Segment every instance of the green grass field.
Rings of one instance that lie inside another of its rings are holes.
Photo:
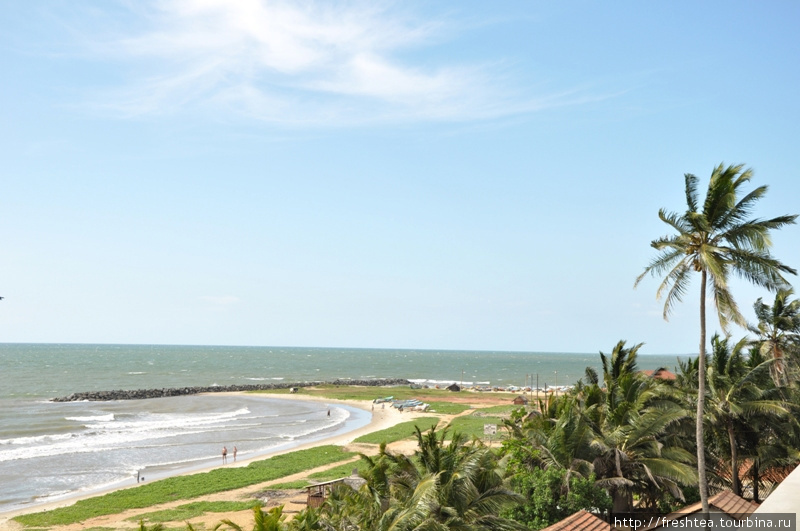
[[[439,417],[423,417],[401,423],[386,429],[364,435],[354,440],[354,442],[376,444],[389,443],[413,437],[415,432],[415,426],[419,426],[422,431],[427,431],[432,425],[436,425],[439,421]]]
[[[487,424],[493,424],[497,425],[497,435],[492,438],[500,438],[503,433],[502,424],[502,418],[498,417],[473,414],[454,418],[448,426],[448,431],[447,440],[451,439],[453,433],[457,432],[465,434],[469,439],[474,438],[485,439],[484,432],[484,426]]]
[[[119,490],[100,496],[78,501],[74,505],[54,510],[18,516],[14,520],[26,526],[43,526],[64,525],[83,521],[89,518],[103,515],[120,513],[128,509],[147,507],[175,500],[190,499],[200,496],[234,489],[279,478],[328,464],[348,459],[355,454],[350,452],[344,452],[341,447],[329,445],[293,452],[254,462],[246,467],[219,468],[208,472],[174,477],[138,486],[134,488]]]
[[[517,395],[512,393],[493,393],[489,395],[484,395],[465,393],[455,393],[442,389],[413,389],[406,386],[384,387],[350,386],[336,386],[327,384],[309,388],[300,387],[297,394],[317,397],[344,400],[365,400],[372,401],[376,399],[391,396],[398,400],[402,400],[415,398],[430,404],[438,413],[455,414],[472,407],[468,405],[451,402],[453,396],[466,397],[474,396],[478,402],[489,397],[510,402]],[[290,393],[285,389],[256,391],[252,392],[277,395],[285,395]]]
[[[210,512],[214,512],[218,513],[251,509],[259,503],[255,500],[249,501],[229,502],[225,501],[209,502],[196,502],[182,505],[173,509],[158,511],[147,513],[127,519],[130,521],[137,522],[141,520],[148,524],[159,523],[174,521],[184,521]]]

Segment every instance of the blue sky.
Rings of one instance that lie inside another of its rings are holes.
[[[1,179],[0,340],[6,342],[82,342],[373,347],[584,352],[608,351],[620,339],[645,343],[644,353],[689,353],[698,350],[698,284],[665,323],[653,279],[632,285],[654,254],[648,243],[669,230],[657,217],[657,209],[684,210],[683,173],[696,173],[703,184],[718,163],[744,163],[755,170],[753,184],[771,187],[755,215],[765,217],[800,212],[800,139],[799,5],[793,2],[312,2],[197,0],[4,2],[0,8],[0,171]],[[800,269],[799,226],[774,235],[774,255]],[[749,319],[754,299],[770,294],[737,282],[733,290]]]

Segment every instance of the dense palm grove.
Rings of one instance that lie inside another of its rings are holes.
[[[652,511],[666,512],[699,499],[693,412],[697,401],[699,359],[680,360],[675,380],[653,377],[638,370],[637,346],[619,342],[608,355],[601,353],[602,375],[588,368],[585,378],[569,392],[537,403],[538,407],[517,409],[506,422],[507,435],[500,447],[488,447],[480,441],[434,429],[416,431],[418,448],[413,456],[393,455],[382,446],[378,456],[362,456],[366,484],[358,491],[346,486],[336,487],[321,508],[307,508],[287,523],[279,507],[266,512],[255,508],[257,530],[402,531],[409,530],[512,530],[541,529],[583,508],[606,517],[615,512]],[[787,318],[781,322],[794,324],[780,333],[784,350],[779,358],[764,356],[771,348],[766,335],[755,341],[713,337],[707,361],[706,410],[704,429],[707,470],[711,492],[728,489],[759,502],[765,479],[800,462],[800,386],[797,382],[800,304],[783,297],[763,316],[773,323],[777,312]],[[776,385],[774,366],[778,358],[788,385]],[[221,527],[238,528],[230,521]]]
[[[735,493],[760,502],[766,479],[784,473],[800,461],[800,376],[800,304],[783,275],[796,272],[771,256],[769,231],[795,222],[795,215],[763,220],[748,217],[766,186],[741,196],[740,189],[753,175],[739,166],[718,166],[712,174],[704,202],[697,195],[697,177],[686,175],[687,212],[680,215],[661,210],[659,217],[678,234],[657,239],[651,244],[660,253],[637,282],[648,274],[664,277],[657,295],[665,294],[664,318],[682,298],[692,273],[700,273],[700,356],[679,361],[675,379],[664,379],[639,372],[637,354],[641,346],[620,341],[608,354],[601,353],[602,375],[588,368],[584,379],[563,395],[533,402],[537,405],[517,410],[506,423],[507,435],[501,447],[490,447],[444,430],[417,430],[418,451],[411,457],[389,454],[383,446],[377,457],[363,456],[366,483],[359,491],[345,486],[336,489],[320,508],[309,508],[287,523],[279,508],[266,512],[256,509],[256,529],[289,530],[504,530],[544,528],[583,508],[601,515],[637,511],[668,511],[700,499],[706,511],[708,493],[730,488]],[[777,294],[771,306],[760,299],[753,306],[759,323],[747,325],[727,284],[732,273]],[[710,294],[723,330],[728,334],[730,323],[747,327],[753,335],[738,341],[715,334],[706,345],[706,293]]]
[[[699,499],[693,412],[698,398],[698,359],[680,360],[675,380],[663,379],[638,371],[637,352],[641,346],[619,342],[608,355],[601,353],[602,375],[588,368],[585,378],[569,392],[537,403],[537,407],[517,409],[506,422],[507,436],[499,448],[433,428],[416,432],[418,448],[413,456],[393,455],[383,445],[377,456],[362,456],[366,484],[357,491],[347,486],[336,487],[321,508],[307,508],[287,523],[279,507],[266,512],[255,508],[257,530],[348,530],[357,531],[408,530],[512,530],[541,529],[583,508],[606,517],[615,512],[669,511]],[[772,307],[760,313],[760,339],[734,341],[714,335],[707,361],[704,431],[707,472],[711,492],[727,489],[759,502],[765,479],[800,462],[800,387],[797,383],[800,305],[783,293]],[[767,356],[779,334],[783,355]],[[237,527],[228,521],[222,527]],[[775,335],[776,322],[782,331]]]

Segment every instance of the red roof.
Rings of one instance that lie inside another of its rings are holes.
[[[670,371],[664,368],[660,368],[654,371],[650,370],[639,371],[647,376],[651,376],[654,378],[658,378],[664,380],[676,380],[676,375]]]
[[[599,518],[584,510],[578,512],[540,531],[610,531],[611,525]]]
[[[714,507],[732,517],[741,519],[752,513],[758,508],[758,504],[735,495],[731,490],[725,490],[709,498],[709,506]],[[702,507],[701,501],[696,503],[682,508],[666,516],[665,520],[679,520],[682,518],[701,511]],[[644,531],[652,529],[659,529],[662,525],[654,525],[651,527],[640,528],[639,531]],[[659,522],[664,521],[659,519]]]
[[[794,470],[797,464],[792,465],[768,467],[769,468],[759,470],[760,482],[767,483],[779,484]],[[740,461],[739,466],[739,477],[743,484],[751,481],[751,469],[754,462],[750,459],[745,459]],[[729,480],[731,478],[730,469],[726,467],[729,463],[725,463],[717,467],[717,473],[722,477]]]

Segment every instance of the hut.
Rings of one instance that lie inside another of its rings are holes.
[[[676,380],[676,375],[667,369],[662,367],[655,370],[644,370],[640,372],[646,376],[657,379],[664,380],[672,381]]]
[[[516,405],[527,405],[528,403],[528,398],[523,395],[519,395],[513,400],[513,404]]]
[[[542,413],[535,409],[526,414],[525,421],[530,421],[537,418],[538,417],[542,417]]]
[[[351,476],[311,485],[306,487],[307,493],[307,507],[320,507],[324,502],[332,490],[338,485],[344,485],[348,486],[354,490],[358,490],[367,481],[358,475],[358,469],[354,468]]]
[[[455,392],[457,392],[461,391],[461,387],[458,384],[454,383],[453,384],[447,387],[447,390]]]

